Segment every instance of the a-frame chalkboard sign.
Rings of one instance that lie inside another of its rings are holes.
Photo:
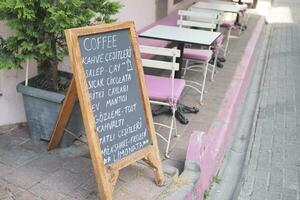
[[[101,199],[112,199],[112,193],[118,177],[119,170],[139,160],[143,160],[151,166],[154,170],[156,183],[161,186],[164,182],[164,176],[162,171],[161,162],[158,149],[147,91],[145,87],[144,77],[135,29],[133,22],[105,24],[99,25],[65,30],[70,59],[73,72],[73,78],[70,85],[50,141],[48,148],[53,149],[58,145],[61,139],[65,128],[76,100],[79,100],[86,132],[89,148],[99,190]]]

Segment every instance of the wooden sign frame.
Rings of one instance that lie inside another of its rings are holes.
[[[158,147],[150,105],[144,78],[144,76],[138,44],[137,37],[133,22],[125,22],[121,23],[113,23],[65,30],[70,59],[73,72],[73,77],[58,117],[48,148],[49,150],[55,148],[59,143],[61,139],[75,103],[79,99],[81,109],[86,132],[89,149],[101,199],[112,199],[113,190],[118,178],[119,170],[139,160],[143,160],[151,166],[154,170],[155,180],[158,185],[163,185],[165,180],[164,179]],[[121,30],[124,30],[127,29],[129,34],[129,41],[132,46],[133,59],[136,67],[136,75],[139,86],[143,109],[145,114],[146,126],[148,130],[149,138],[151,140],[150,145],[120,160],[109,165],[105,166],[102,153],[101,152],[101,144],[96,129],[96,124],[89,95],[86,78],[82,62],[78,37],[83,36],[97,34]]]

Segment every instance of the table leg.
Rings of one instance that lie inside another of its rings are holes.
[[[198,113],[199,111],[199,109],[195,107],[191,107],[178,103],[177,106],[177,110],[175,114],[176,119],[181,123],[184,124],[188,124],[189,120],[182,114],[185,113]],[[183,60],[184,46],[184,42],[183,44],[182,42],[177,44],[177,48],[179,49],[181,54],[180,55],[176,60],[177,63],[179,63],[179,70],[175,72],[175,78],[179,78],[180,79],[181,77],[183,65]],[[152,114],[155,116],[162,114],[167,114],[172,115],[172,111],[170,107],[166,106],[161,106],[160,108],[156,110],[152,110]]]
[[[184,43],[180,42],[182,43],[178,43],[177,45],[177,49],[181,50],[180,51],[180,57],[176,58],[176,62],[179,63],[179,70],[175,72],[175,78],[179,78],[180,79],[182,74],[183,62],[184,45]]]
[[[176,119],[181,123],[184,124],[188,124],[189,120],[182,114],[185,113],[198,113],[199,111],[199,109],[195,107],[189,107],[180,103],[177,104],[177,109],[175,115]],[[168,106],[161,106],[160,108],[156,110],[152,110],[152,112],[153,116],[157,116],[161,114],[165,114],[172,115],[172,109]]]

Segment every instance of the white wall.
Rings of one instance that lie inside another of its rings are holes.
[[[19,82],[24,81],[25,77],[25,70],[0,70],[0,93],[4,94],[0,98],[0,126],[3,125],[17,123],[26,121],[22,100],[22,96],[16,92],[16,86]],[[162,0],[120,0],[124,6],[120,12],[116,17],[121,21],[125,21],[130,20],[135,22],[136,28],[138,30],[156,21],[156,2]],[[176,5],[173,5],[173,0],[165,0],[168,1],[168,13],[172,12],[174,9],[183,8],[192,3],[194,0],[185,0],[181,2]],[[13,33],[6,27],[5,27],[4,23],[0,21],[0,35],[6,37]],[[31,63],[30,72],[30,77],[34,76],[34,75],[38,73],[34,63]],[[66,58],[61,68],[66,71],[70,71],[68,61],[68,59]]]

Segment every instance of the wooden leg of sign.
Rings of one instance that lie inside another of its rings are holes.
[[[111,186],[111,191],[113,192],[119,176],[119,171],[117,170],[118,171],[110,172]]]
[[[52,134],[51,139],[48,145],[48,150],[50,150],[56,148],[59,144],[63,136],[64,132],[64,130],[68,122],[74,106],[78,98],[77,95],[75,80],[73,77],[72,79],[65,98],[61,109],[58,116],[55,127]]]
[[[151,152],[148,157],[144,158],[143,160],[153,168],[155,175],[155,180],[157,185],[162,186],[165,184],[165,180],[163,171],[162,170],[161,162],[160,157],[158,151],[154,150],[156,151]]]

